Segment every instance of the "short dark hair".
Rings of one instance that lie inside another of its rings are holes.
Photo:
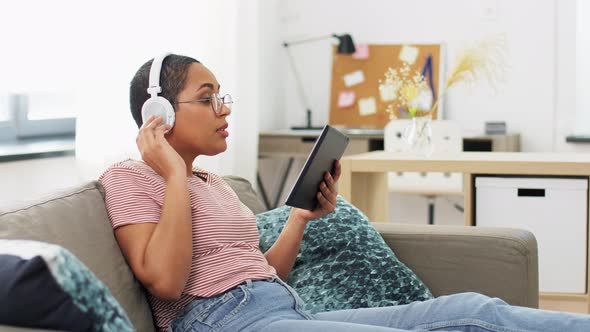
[[[189,66],[193,63],[201,63],[197,60],[190,57],[180,55],[170,54],[163,60],[160,76],[160,85],[163,91],[158,95],[165,98],[172,103],[173,107],[176,101],[177,96],[184,87]],[[130,107],[133,118],[139,128],[143,124],[141,113],[144,102],[151,97],[147,92],[149,81],[149,75],[153,58],[141,66],[136,73],[130,83]]]

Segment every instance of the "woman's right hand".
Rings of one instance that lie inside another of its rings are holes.
[[[165,125],[158,126],[164,120],[160,117],[156,117],[152,115],[147,120],[140,128],[136,141],[139,150],[143,161],[151,167],[161,176],[167,181],[174,177],[186,177],[187,167],[184,161],[176,151],[168,142],[164,136],[167,131],[172,127]]]

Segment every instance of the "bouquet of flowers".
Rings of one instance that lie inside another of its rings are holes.
[[[465,48],[457,57],[453,68],[449,73],[441,92],[435,100],[424,76],[419,72],[410,73],[411,69],[409,63],[404,63],[400,69],[390,68],[385,72],[385,79],[379,82],[379,91],[388,91],[392,101],[388,106],[386,110],[389,114],[390,121],[395,118],[395,109],[405,111],[412,117],[430,114],[439,104],[450,88],[460,84],[470,85],[481,80],[486,81],[492,89],[496,90],[498,82],[503,81],[506,67],[505,62],[506,37],[502,35],[488,38],[472,46]]]
[[[389,94],[393,102],[387,106],[386,110],[389,114],[390,121],[395,118],[395,109],[407,111],[413,118],[419,111],[421,112],[430,111],[432,104],[432,94],[429,88],[426,79],[417,70],[410,76],[411,67],[407,62],[403,62],[403,66],[398,70],[390,67],[385,73],[385,81],[380,81],[379,88],[382,94]]]

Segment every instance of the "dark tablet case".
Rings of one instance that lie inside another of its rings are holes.
[[[326,125],[323,129],[315,144],[288,197],[285,204],[289,206],[312,210],[317,206],[318,201],[316,196],[319,190],[319,186],[323,179],[325,172],[329,171],[333,174],[333,165],[335,160],[339,160],[342,156],[349,142],[349,138],[331,126]]]

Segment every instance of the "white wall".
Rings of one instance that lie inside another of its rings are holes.
[[[576,31],[580,31],[575,36],[577,46],[576,59],[577,76],[575,94],[576,107],[580,120],[574,128],[578,132],[590,134],[590,93],[589,89],[590,85],[590,20],[588,19],[590,14],[590,1],[577,0],[577,10]]]
[[[572,134],[590,135],[590,85],[590,20],[590,2],[586,0],[576,0],[559,3],[560,12],[558,18],[563,22],[557,26],[563,30],[558,30],[558,43],[567,43],[567,47],[558,47],[562,52],[558,61],[557,121],[558,120],[556,151],[590,152],[590,144],[584,143],[565,143],[565,137]],[[572,49],[576,50],[573,52],[564,51]],[[577,20],[571,20],[572,15]]]
[[[279,0],[265,0],[259,9],[259,47],[257,52],[261,62],[259,68],[259,85],[260,89],[259,112],[259,120],[260,130],[267,130],[287,127],[286,115],[284,97],[285,96],[284,82],[288,68],[285,67],[284,50],[281,44],[283,40],[281,31],[282,27],[282,23],[285,19],[281,16],[284,11],[285,1]]]
[[[243,1],[234,0],[235,25],[229,32],[228,42],[233,41],[236,45],[227,49],[228,63],[234,64],[232,70],[233,76],[225,80],[232,85],[233,95],[236,100],[234,110],[229,118],[230,124],[235,130],[230,129],[230,136],[228,140],[228,149],[225,154],[227,158],[220,169],[221,174],[231,174],[241,176],[254,183],[256,179],[259,121],[258,122],[261,99],[260,69],[262,61],[259,51],[260,39],[260,19],[262,7],[259,0]]]
[[[590,126],[583,128],[583,123],[589,120],[588,115],[585,115],[580,103],[583,99],[588,97],[588,91],[584,97],[580,82],[585,79],[581,73],[583,65],[581,51],[578,47],[579,36],[588,35],[588,32],[584,33],[584,26],[590,11],[583,14],[579,8],[586,0],[557,1],[556,22],[557,20],[556,30],[557,56],[555,70],[556,74],[555,119],[555,140],[554,145],[555,151],[570,152],[579,152],[590,151],[590,145],[584,144],[566,143],[566,136],[576,133],[590,133]],[[582,15],[586,16],[585,20]]]
[[[562,1],[550,0],[494,0],[488,1],[452,0],[428,0],[410,1],[400,0],[340,1],[336,0],[316,1],[307,0],[297,1],[281,0],[278,13],[281,37],[288,40],[345,32],[350,32],[357,43],[422,43],[441,42],[447,45],[448,61],[452,62],[457,51],[467,44],[493,34],[503,33],[507,36],[510,71],[507,80],[496,96],[485,86],[471,90],[459,88],[451,91],[446,102],[445,117],[459,122],[465,134],[482,134],[485,121],[502,120],[507,122],[508,130],[522,133],[522,146],[524,151],[551,151],[555,142],[556,80],[556,56],[561,46],[570,54],[574,51],[572,43],[556,43],[558,2],[571,14],[573,0]],[[330,91],[331,59],[330,40],[292,47],[314,114],[314,124],[327,123]],[[280,61],[286,79],[282,86],[269,87],[281,102],[286,120],[281,127],[304,123],[303,105],[299,102],[294,83],[283,50]],[[276,108],[263,108],[261,118],[276,112]]]

